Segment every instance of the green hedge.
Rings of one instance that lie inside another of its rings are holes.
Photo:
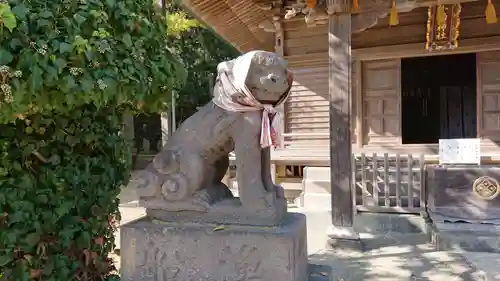
[[[155,0],[10,0],[0,2],[0,255],[0,280],[17,281],[31,280],[46,281],[84,281],[105,280],[114,268],[108,256],[113,248],[113,231],[119,216],[117,196],[129,173],[129,148],[121,135],[122,123],[121,116],[125,109],[144,111],[157,111],[167,104],[171,93],[182,85],[186,74],[181,64],[169,50],[164,16],[160,12]]]
[[[67,115],[56,114],[29,116],[12,124],[0,125],[0,150],[1,154],[0,175],[0,271],[5,280],[16,281],[35,279],[47,281],[78,280],[101,280],[96,277],[106,277],[112,270],[112,263],[107,256],[113,248],[113,235],[119,215],[117,198],[121,185],[125,182],[130,164],[129,147],[121,135],[122,118],[115,110],[108,108],[97,109],[92,106],[85,106]]]

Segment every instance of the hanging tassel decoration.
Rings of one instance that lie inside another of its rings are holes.
[[[437,7],[436,16],[436,21],[438,26],[441,26],[445,24],[446,23],[446,19],[447,15],[446,14],[445,7],[444,5],[440,5]]]
[[[398,13],[396,6],[396,4],[395,0],[392,1],[392,6],[390,10],[389,23],[390,26],[394,26],[399,24],[399,20]]]
[[[486,18],[486,22],[489,24],[493,24],[498,22],[495,7],[492,2],[492,0],[488,0],[488,2],[485,13]]]
[[[314,9],[316,6],[316,0],[307,0],[307,7],[310,9]]]
[[[359,0],[353,0],[352,5],[352,12],[357,12],[359,9]]]

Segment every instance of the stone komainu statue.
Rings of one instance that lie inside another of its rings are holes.
[[[210,221],[251,219],[255,223],[255,216],[262,220],[262,224],[275,224],[286,211],[286,204],[281,187],[274,185],[270,172],[270,147],[273,143],[273,135],[272,120],[275,115],[274,107],[284,102],[289,94],[293,79],[291,72],[287,69],[287,62],[273,53],[262,51],[252,51],[230,61],[220,63],[212,100],[184,122],[173,134],[161,151],[154,159],[134,180],[137,185],[140,202],[147,210],[149,216],[167,219],[172,216],[185,216],[191,220],[197,218]],[[240,199],[234,199],[227,186],[221,182],[229,166],[229,154],[233,150],[236,157],[236,175]]]

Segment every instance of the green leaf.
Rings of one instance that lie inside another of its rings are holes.
[[[10,10],[8,11],[3,12],[0,16],[1,16],[3,25],[11,32],[13,31],[13,29],[17,27],[17,20],[15,15]],[[1,3],[0,5],[2,5]]]
[[[73,17],[74,19],[79,25],[86,21],[87,18],[82,16],[79,14],[75,14]]]
[[[43,194],[39,195],[36,198],[37,201],[42,204],[46,204],[49,201],[47,196]]]
[[[52,18],[53,16],[52,12],[47,10],[44,11],[39,14],[38,15],[42,18]]]
[[[9,12],[10,11],[10,7],[8,3],[4,2],[2,3],[0,3],[0,14],[2,14],[6,12]]]
[[[1,257],[0,255],[0,267],[6,266],[9,263],[13,260],[12,257],[8,256],[6,256],[2,255]]]
[[[74,77],[70,76],[66,76],[65,79],[64,79],[67,84],[68,88],[71,89],[75,88],[77,85],[75,80]]]
[[[16,161],[12,163],[12,168],[16,171],[21,171],[22,169],[22,167],[19,162]]]
[[[49,20],[45,19],[40,19],[37,21],[37,25],[40,27],[47,27],[51,25],[51,22]]]
[[[22,41],[18,38],[13,38],[10,43],[10,47],[13,49],[17,49],[15,48],[20,47],[22,46]]]
[[[33,246],[37,245],[40,240],[40,235],[39,235],[36,233],[31,233],[27,235],[25,239],[26,244],[30,247],[35,247]]]
[[[90,79],[82,78],[84,79],[80,79],[80,84],[83,92],[88,93],[92,92],[94,89],[94,84]]]
[[[67,66],[67,62],[63,59],[59,58],[57,58],[54,63],[55,63],[55,64],[57,68],[59,73]]]
[[[70,211],[74,206],[72,202],[66,202],[59,204],[60,205],[56,208],[55,209],[55,213],[60,217],[61,217],[69,213]]]
[[[39,66],[35,65],[31,68],[31,75],[29,79],[31,90],[36,91],[41,87],[43,83],[42,70]]]
[[[126,33],[125,33],[122,40],[126,47],[128,48],[132,47],[133,44],[131,38],[130,34]]]
[[[91,238],[88,232],[82,232],[80,236],[77,240],[77,245],[82,248],[88,248],[90,246]]]
[[[59,51],[63,54],[68,53],[72,51],[72,45],[65,42],[62,42],[59,46]]]
[[[46,261],[44,265],[43,270],[42,270],[44,275],[48,276],[52,276],[52,274],[54,270],[54,262],[50,260],[48,261]]]
[[[116,4],[115,0],[107,0],[105,1],[107,6],[111,8],[113,8]]]
[[[0,48],[0,65],[6,65],[12,62],[13,58],[12,54],[6,50],[2,48]]]
[[[23,4],[18,4],[12,8],[12,12],[20,19],[24,19],[29,12],[30,10]]]
[[[44,78],[46,83],[49,82],[49,83],[57,79],[58,73],[63,72],[57,70],[56,67],[51,66],[47,66],[45,70]]]

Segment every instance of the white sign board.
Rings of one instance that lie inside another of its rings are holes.
[[[439,139],[439,160],[440,164],[480,164],[480,139],[476,138],[472,138],[468,139]]]

